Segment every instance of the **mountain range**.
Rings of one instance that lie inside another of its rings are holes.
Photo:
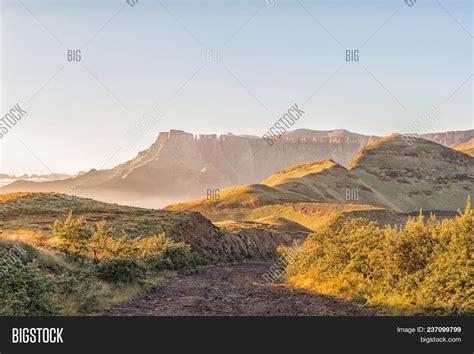
[[[283,218],[314,230],[336,214],[368,218],[384,224],[399,224],[404,222],[407,217],[417,215],[422,209],[425,214],[433,213],[442,218],[451,217],[465,208],[468,198],[472,197],[474,189],[474,158],[464,153],[422,138],[414,138],[409,146],[399,134],[393,134],[368,145],[360,150],[347,168],[330,159],[321,161],[291,166],[275,173],[257,184],[233,187],[222,191],[217,199],[204,198],[194,201],[170,205],[166,209],[176,211],[196,211],[215,222],[224,222],[228,220],[265,222],[273,218]]]
[[[347,173],[346,167],[353,163],[353,157],[364,147],[379,140],[382,137],[357,134],[341,129],[329,131],[317,131],[306,129],[298,129],[284,134],[272,147],[259,137],[246,135],[240,136],[229,133],[222,135],[196,135],[176,130],[160,133],[156,141],[147,149],[139,153],[135,158],[110,169],[98,170],[94,169],[71,178],[58,179],[41,182],[23,179],[15,181],[1,188],[0,192],[49,192],[72,193],[104,201],[146,207],[160,207],[164,205],[206,196],[207,192],[234,186],[258,183],[274,173],[296,164],[304,164],[331,159],[330,168],[324,167],[319,174],[340,174],[336,179],[351,179],[355,171],[359,171],[356,177],[362,180],[374,177],[373,171],[364,164],[358,164]],[[474,130],[419,135],[419,137],[462,150],[469,153],[474,137]],[[363,200],[375,205],[389,206],[392,202],[377,195],[377,188],[372,194],[362,195]],[[416,144],[425,151],[439,145],[430,145]],[[401,211],[408,209],[396,203],[393,209]],[[410,149],[404,141],[401,145],[416,154],[416,149]],[[362,192],[366,187],[359,181],[357,185]],[[397,171],[396,175],[385,177],[403,179]],[[339,198],[333,195],[330,199],[335,201]],[[317,169],[323,168],[319,165],[313,167]],[[417,175],[415,168],[411,175]],[[378,162],[385,163],[383,158]],[[367,174],[362,177],[365,169]],[[412,196],[417,192],[413,189]]]

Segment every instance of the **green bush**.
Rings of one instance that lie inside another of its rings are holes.
[[[56,249],[68,255],[74,254],[76,258],[88,259],[98,266],[97,274],[105,281],[109,275],[111,282],[128,282],[141,279],[146,275],[146,271],[155,272],[166,270],[173,270],[183,273],[193,270],[197,265],[197,259],[191,252],[189,246],[182,242],[177,242],[167,237],[163,234],[147,237],[131,237],[123,231],[119,233],[112,227],[108,227],[104,221],[94,224],[87,223],[83,218],[76,219],[71,214],[63,221],[57,220],[53,226],[53,230],[58,240]],[[144,276],[139,275],[144,272]]]
[[[102,288],[100,283],[97,279],[95,269],[85,269],[72,273],[63,273],[58,279],[58,286],[60,294],[62,307],[60,311],[68,313],[72,312],[76,314],[79,313],[87,313],[96,311],[99,306]]]
[[[33,315],[50,315],[57,314],[59,310],[58,303],[59,296],[58,287],[58,282],[55,275],[49,271],[44,269],[35,259],[31,257],[33,247],[5,241],[0,242],[0,315],[28,316]]]
[[[20,261],[12,265],[8,271],[1,276],[0,283],[0,315],[4,316],[8,315],[13,316],[54,315],[59,313],[57,286],[54,276],[44,273],[33,263],[24,264]]]
[[[94,273],[87,265],[81,264],[81,270],[69,270],[75,266],[70,263],[66,269],[64,259],[40,251],[29,245],[23,243],[0,240],[0,315],[23,316],[55,315],[62,314],[67,307],[76,312],[89,312],[98,307],[98,295],[100,286]]]
[[[130,259],[114,259],[112,260],[107,260],[100,263],[97,268],[97,274],[100,279],[110,282],[124,284],[145,279],[146,273],[146,269],[135,261]]]
[[[286,276],[294,284],[321,292],[334,295],[384,309],[387,313],[406,314],[441,314],[462,315],[474,313],[473,260],[474,231],[472,209],[469,201],[465,212],[452,219],[440,221],[432,216],[425,221],[422,215],[416,219],[411,219],[402,227],[379,227],[377,223],[362,219],[348,219],[337,217],[320,231],[309,236],[288,261]],[[289,250],[282,248],[283,254]]]
[[[72,258],[77,259],[86,255],[87,253],[87,247],[92,234],[90,226],[83,217],[76,219],[74,219],[71,211],[67,217],[63,222],[56,220],[52,226],[52,230],[58,238],[58,242],[56,248]]]

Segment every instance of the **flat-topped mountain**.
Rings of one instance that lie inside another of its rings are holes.
[[[317,131],[306,129],[298,129],[286,133],[271,146],[263,139],[255,136],[239,136],[231,134],[217,135],[196,135],[176,130],[160,133],[156,141],[147,149],[139,153],[135,158],[110,169],[100,170],[93,169],[76,177],[44,182],[16,181],[0,189],[0,192],[50,192],[71,193],[104,201],[138,206],[155,207],[205,196],[208,190],[220,189],[233,186],[257,183],[273,173],[292,165],[330,159],[342,166],[347,166],[357,151],[380,138],[376,136],[369,136],[353,133],[342,129],[327,131]],[[470,136],[470,132],[454,132],[457,134],[443,133],[433,138],[439,138],[443,134],[448,134],[451,138],[445,141],[461,141]]]
[[[474,129],[463,131],[453,131],[438,133],[433,133],[423,134],[419,136],[422,138],[433,141],[446,146],[451,146],[468,142],[469,140],[474,139]]]
[[[160,133],[155,143],[132,159],[113,168],[99,171],[93,170],[74,178],[42,183],[27,181],[17,181],[1,189],[0,192],[43,192],[52,191],[67,193],[72,189],[76,190],[83,196],[106,201],[135,205],[156,207],[173,202],[205,196],[208,189],[216,189],[258,182],[275,171],[297,163],[305,163],[330,158],[342,164],[347,164],[355,153],[361,148],[378,138],[350,133],[344,130],[326,131],[297,130],[286,134],[272,146],[259,137],[253,136],[239,136],[231,134],[219,135],[195,135],[181,131],[172,130],[167,132]]]
[[[395,134],[362,148],[347,168],[331,160],[293,166],[273,174],[258,184],[232,188],[222,191],[219,200],[202,200],[169,206],[173,210],[182,210],[186,209],[199,211],[210,217],[223,209],[242,208],[260,208],[264,206],[313,202],[322,203],[334,203],[371,205],[398,213],[412,213],[421,210],[454,212],[464,207],[467,199],[473,192],[474,184],[474,159],[468,155],[422,138],[416,138],[409,146],[400,135]]]

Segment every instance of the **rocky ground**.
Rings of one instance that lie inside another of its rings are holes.
[[[374,315],[374,312],[351,303],[320,294],[313,293],[283,284],[269,284],[263,280],[262,276],[271,265],[259,263],[245,263],[236,265],[203,268],[194,274],[177,278],[166,279],[157,286],[139,297],[119,306],[100,314],[107,316],[206,316],[210,315],[225,316],[352,316]]]

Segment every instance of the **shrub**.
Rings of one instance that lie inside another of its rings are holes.
[[[111,282],[124,284],[129,283],[136,281],[143,280],[146,275],[146,269],[135,261],[130,259],[116,259],[112,260],[107,260],[100,263],[97,268],[97,274],[100,279],[105,280]]]
[[[56,245],[57,249],[63,252],[68,256],[70,256],[76,259],[85,256],[87,253],[87,246],[92,234],[91,231],[90,226],[83,217],[76,219],[74,219],[71,211],[67,217],[63,222],[56,220],[52,226],[53,231],[57,237],[58,241]]]
[[[56,315],[61,314],[70,307],[74,313],[78,312],[89,312],[97,307],[99,287],[95,273],[91,272],[88,268],[73,272],[63,266],[64,261],[40,251],[27,244],[0,240],[0,315],[23,316],[48,315]]]
[[[58,298],[54,276],[41,272],[33,263],[25,264],[18,262],[11,267],[7,273],[2,276],[0,284],[0,315],[21,316],[46,315],[53,315],[59,313]]]
[[[474,280],[473,256],[474,234],[472,209],[469,201],[465,211],[454,219],[439,221],[432,215],[426,222],[421,214],[417,219],[409,219],[405,226],[380,228],[376,223],[363,219],[345,219],[339,216],[321,230],[309,236],[293,258],[289,260],[286,274],[290,282],[303,287],[383,308],[388,312],[400,314],[406,313],[443,314],[474,314]]]
[[[59,313],[58,298],[59,300],[58,284],[56,277],[43,269],[39,265],[34,259],[29,258],[24,248],[19,243],[14,244],[2,242],[0,245],[0,259],[2,260],[0,276],[0,315],[24,316],[39,315],[51,315]]]
[[[196,257],[190,252],[190,247],[182,242],[177,242],[167,237],[163,234],[147,237],[131,237],[123,231],[119,234],[113,227],[108,227],[104,221],[94,224],[87,223],[83,218],[74,219],[70,213],[64,222],[56,221],[53,226],[53,230],[58,239],[56,248],[68,255],[74,254],[76,258],[80,256],[91,260],[95,264],[99,266],[98,273],[101,279],[107,280],[108,274],[111,282],[128,282],[141,279],[145,276],[147,271],[175,270],[179,272],[188,272],[196,267],[197,263]]]

